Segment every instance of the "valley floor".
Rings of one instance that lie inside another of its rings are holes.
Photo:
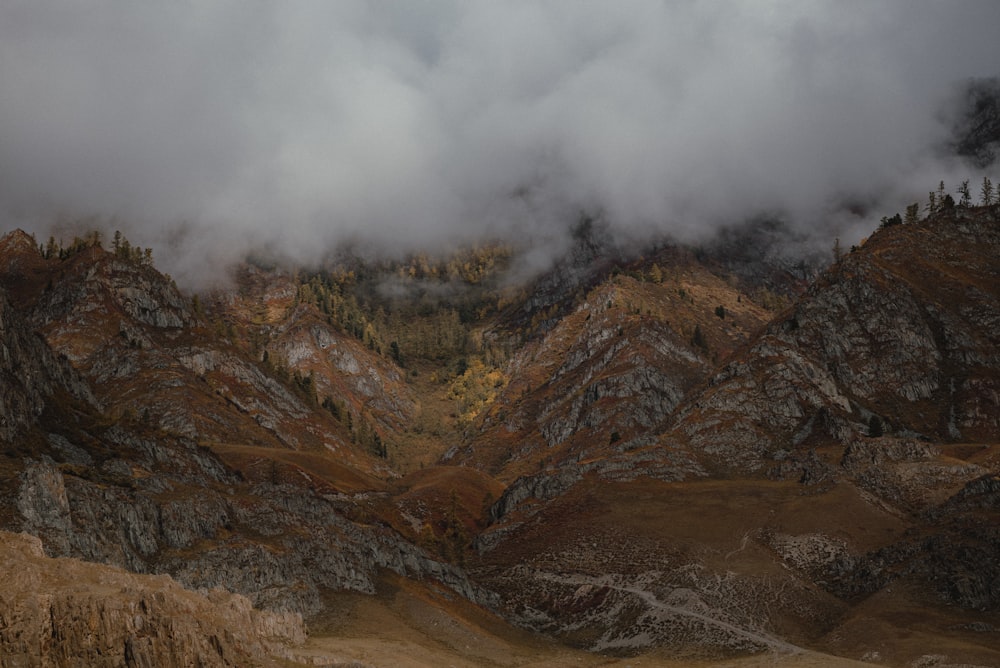
[[[449,614],[441,611],[442,600],[430,600],[427,594],[400,580],[396,586],[385,587],[375,596],[338,594],[325,627],[315,629],[305,645],[295,650],[296,658],[304,662],[319,661],[350,666],[410,668],[598,668],[754,668],[775,667],[832,668],[875,665],[808,651],[782,654],[771,652],[749,657],[705,659],[675,656],[665,650],[634,657],[617,658],[571,649],[546,638],[510,627],[470,606],[454,601]]]

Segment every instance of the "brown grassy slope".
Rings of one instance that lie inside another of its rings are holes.
[[[488,509],[503,491],[503,486],[493,478],[472,468],[455,466],[432,466],[409,474],[393,482],[390,487],[390,494],[379,512],[403,535],[436,556],[452,562],[463,562],[473,537],[488,524]]]
[[[339,461],[328,452],[316,451],[298,451],[219,443],[205,443],[230,468],[240,473],[244,479],[251,483],[266,482],[281,484],[301,485],[322,494],[351,494],[384,489],[385,482]]]
[[[721,667],[738,668],[788,667],[825,668],[872,665],[806,651],[791,654],[769,653],[762,656],[709,661],[677,657],[674,652],[660,651],[622,659],[574,650],[543,636],[510,626],[480,609],[448,596],[432,587],[424,589],[409,581],[390,579],[382,584],[375,596],[341,595],[330,601],[327,618],[312,623],[310,640],[296,654],[305,659],[313,654],[337,658],[343,662],[356,661],[365,666],[391,666],[401,668],[436,668],[441,665],[462,668],[699,668]]]
[[[843,599],[831,592],[833,574],[869,554],[887,550],[921,532],[921,520],[904,515],[847,480],[809,488],[793,482],[718,480],[684,483],[641,480],[623,484],[586,478],[562,496],[539,505],[522,508],[491,529],[503,536],[471,564],[477,578],[503,594],[506,612],[573,645],[634,653],[651,644],[671,647],[671,653],[699,657],[732,648],[744,652],[753,645],[731,627],[747,632],[760,647],[785,648],[789,645],[856,659],[880,657],[890,665],[909,665],[927,655],[940,654],[950,662],[992,666],[1000,656],[991,634],[982,632],[1000,621],[997,615],[945,605],[909,565],[873,560],[862,567],[890,569],[889,586]],[[658,611],[642,602],[641,591],[671,608]]]

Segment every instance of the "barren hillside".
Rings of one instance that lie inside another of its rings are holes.
[[[330,657],[374,665],[573,665],[599,665],[625,655],[641,666],[755,657],[798,665],[839,665],[837,657],[886,665],[1000,664],[998,493],[1000,393],[1000,228],[989,208],[953,207],[917,223],[886,225],[804,287],[780,262],[751,271],[720,245],[708,250],[665,245],[632,256],[585,238],[552,272],[517,286],[503,281],[513,250],[489,245],[441,260],[423,256],[378,263],[344,257],[309,271],[257,261],[239,267],[231,286],[203,295],[183,295],[144,253],[118,238],[109,250],[94,236],[45,247],[20,231],[0,239],[3,528],[39,536],[48,555],[108,564],[140,574],[164,574],[189,589],[227,589],[263,611],[304,617],[310,638],[297,638],[295,661]],[[218,656],[264,656],[265,637],[233,638]],[[68,633],[45,652],[89,652]],[[205,649],[160,648],[154,633],[145,652],[201,652]],[[57,598],[65,585],[39,574]],[[138,656],[122,637],[108,645]]]

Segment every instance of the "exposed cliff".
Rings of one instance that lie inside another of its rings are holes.
[[[4,463],[5,526],[42,536],[49,553],[116,565],[138,573],[169,573],[188,586],[236,590],[264,607],[316,615],[326,592],[338,590],[373,592],[384,570],[444,584],[472,600],[489,600],[458,569],[434,559],[404,539],[375,514],[385,485],[369,474],[380,467],[372,457],[346,440],[343,427],[326,411],[248,355],[242,346],[219,338],[172,283],[145,262],[89,246],[64,258],[45,258],[25,234],[16,233],[5,238],[12,258],[2,282],[19,290],[16,308],[0,294],[5,373],[12,381],[3,385],[8,458]],[[66,402],[73,392],[79,397],[77,405]]]
[[[0,584],[0,655],[5,666],[28,668],[48,666],[138,667],[167,666],[277,666],[306,640],[301,615],[260,611],[252,607],[246,598],[216,590],[199,593],[184,589],[166,576],[140,576],[120,570],[70,559],[51,559],[44,556],[41,542],[31,535],[0,532],[0,563],[4,572],[18,574]]]
[[[88,386],[65,359],[54,353],[35,333],[31,325],[13,302],[7,288],[16,289],[19,294],[40,270],[41,258],[33,239],[22,231],[16,231],[0,239],[0,276],[4,279],[0,285],[0,441],[10,442],[37,421],[49,399],[59,393],[95,407],[99,405]]]
[[[358,339],[343,332],[311,304],[301,302],[299,295],[299,285],[294,274],[276,267],[263,268],[252,264],[244,264],[235,271],[236,290],[214,292],[210,300],[213,317],[235,329],[236,337],[250,340],[251,354],[258,359],[266,357],[270,363],[309,380],[309,393],[320,402],[328,398],[339,403],[343,410],[372,421],[383,431],[402,430],[414,417],[416,400],[411,389],[403,380],[402,372],[396,364],[366,347]]]
[[[873,423],[885,432],[939,441],[992,442],[1000,429],[1000,334],[1000,228],[986,210],[957,210],[914,225],[889,227],[876,233],[866,244],[831,267],[798,303],[768,328],[747,351],[712,377],[707,388],[685,404],[661,442],[691,447],[717,466],[742,471],[762,470],[795,449],[826,440],[845,443],[858,434],[867,435]]]
[[[721,359],[746,341],[766,320],[768,313],[724,279],[708,271],[682,250],[668,248],[630,272],[610,275],[537,340],[530,341],[507,365],[508,384],[483,417],[465,449],[455,455],[456,460],[484,469],[506,480],[549,466],[560,467],[596,459],[611,458],[648,445],[686,395],[711,373],[714,360]]]
[[[87,385],[67,362],[56,355],[34,334],[9,301],[6,292],[0,286],[0,441],[11,442],[37,421],[49,400],[58,393],[96,407],[98,403]]]

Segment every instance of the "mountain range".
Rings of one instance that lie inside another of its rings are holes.
[[[517,277],[517,249],[494,243],[438,257],[366,258],[344,252],[315,267],[293,267],[261,255],[234,269],[229,284],[194,294],[155,268],[152,251],[92,232],[66,243],[13,230],[0,240],[0,541],[8,572],[26,574],[0,585],[0,654],[10,666],[313,665],[801,665],[1000,666],[1000,222],[997,207],[939,203],[926,218],[902,224],[888,218],[864,243],[822,259],[778,253],[785,229],[762,221],[698,247],[663,242],[637,251],[615,247],[594,220],[581,220],[571,249],[544,274]]]

